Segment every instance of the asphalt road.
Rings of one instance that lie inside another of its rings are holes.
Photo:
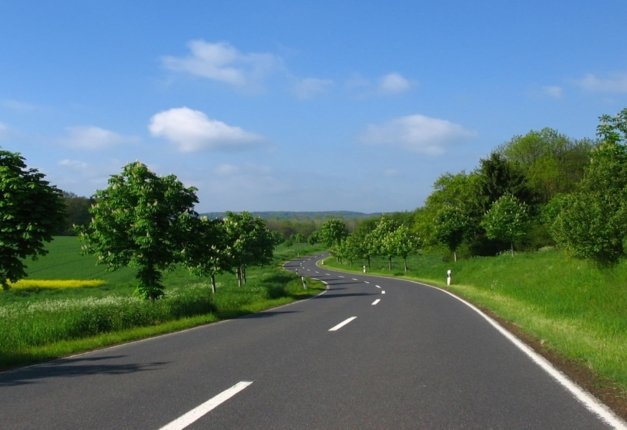
[[[327,282],[329,291],[315,298],[254,315],[16,370],[0,373],[0,429],[347,429],[604,429],[625,426],[620,420],[609,424],[593,413],[473,309],[439,290],[398,280],[343,274],[316,267],[312,257],[286,265],[288,269]]]

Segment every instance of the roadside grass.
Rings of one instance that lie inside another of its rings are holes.
[[[0,369],[23,365],[118,343],[134,340],[261,311],[315,295],[326,289],[322,283],[309,281],[307,290],[303,290],[300,278],[282,269],[282,262],[294,254],[316,250],[279,247],[274,262],[266,266],[248,268],[248,284],[239,288],[234,275],[226,273],[217,277],[218,291],[212,296],[208,280],[195,277],[182,267],[166,272],[164,278],[166,298],[152,302],[141,299],[134,294],[135,286],[133,269],[124,269],[120,273],[104,271],[96,265],[93,256],[81,256],[77,238],[58,237],[50,245],[50,253],[29,265],[28,271],[53,283],[63,283],[70,277],[75,279],[84,276],[87,283],[96,280],[107,283],[77,288],[43,288],[39,285],[28,288],[16,288],[0,293]]]
[[[601,268],[590,262],[571,258],[556,250],[532,253],[520,253],[515,256],[479,257],[454,262],[444,261],[440,254],[431,253],[410,257],[408,278],[425,282],[448,289],[513,324],[551,350],[591,370],[603,380],[620,388],[627,397],[627,261],[623,260],[616,266],[609,268]],[[386,275],[403,276],[402,261],[396,261],[392,271],[387,271],[387,259],[373,259],[370,273]],[[333,257],[324,261],[327,266],[359,271],[363,264],[340,264]],[[452,285],[446,288],[446,273],[448,269],[452,269]]]

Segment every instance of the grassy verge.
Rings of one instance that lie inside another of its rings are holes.
[[[535,339],[542,345],[570,361],[594,372],[600,378],[594,383],[612,385],[627,401],[627,261],[623,261],[617,266],[610,268],[600,268],[591,263],[569,258],[556,250],[536,253],[518,254],[513,258],[507,255],[497,257],[475,258],[454,262],[446,262],[438,255],[426,255],[414,257],[409,260],[409,278],[446,288],[446,271],[451,268],[453,283],[450,290],[511,323]],[[397,261],[395,270],[387,271],[387,261],[374,259],[370,273],[402,276],[402,261]],[[359,270],[362,264],[340,264],[331,257],[325,264],[342,269]]]
[[[228,273],[218,277],[218,292],[212,296],[208,281],[194,277],[182,267],[167,273],[164,278],[166,297],[153,303],[134,296],[134,273],[130,270],[110,273],[95,265],[93,258],[78,255],[79,245],[75,238],[59,238],[51,243],[49,255],[37,261],[29,270],[35,277],[56,280],[74,278],[101,279],[106,283],[102,285],[67,288],[44,288],[38,283],[0,293],[0,369],[23,365],[101,347],[138,339],[256,312],[285,304],[317,294],[325,288],[323,284],[314,281],[308,283],[309,288],[303,291],[300,278],[283,270],[281,266],[284,259],[316,249],[295,248],[279,248],[274,262],[269,265],[249,269],[247,286],[238,287],[234,276]]]

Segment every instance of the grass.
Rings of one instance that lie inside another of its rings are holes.
[[[617,385],[627,395],[627,261],[623,260],[616,267],[601,268],[589,262],[571,258],[555,250],[533,253],[520,253],[515,256],[479,257],[455,262],[445,261],[437,253],[412,257],[408,262],[410,268],[409,277],[446,288],[446,271],[451,268],[453,283],[448,289],[476,304],[490,310],[500,317],[514,324],[552,350],[564,357],[590,369],[602,379]],[[402,276],[402,261],[396,261],[396,269],[388,272],[385,260],[374,259],[371,272],[387,275]],[[341,268],[359,270],[362,264],[341,265],[332,258],[325,264]]]
[[[303,290],[300,278],[283,270],[280,266],[284,260],[301,253],[316,250],[304,247],[278,248],[274,262],[270,265],[248,269],[248,284],[238,288],[234,274],[225,274],[218,277],[218,290],[215,296],[211,294],[208,280],[196,278],[181,266],[164,274],[166,298],[153,302],[140,299],[134,294],[135,284],[133,269],[125,269],[118,272],[107,272],[95,264],[95,257],[80,255],[78,239],[71,237],[59,237],[49,244],[49,254],[28,265],[28,273],[44,280],[22,280],[22,284],[34,283],[28,287],[16,288],[0,293],[0,369],[36,362],[96,348],[182,329],[260,311],[314,295],[323,290],[325,285],[310,281],[308,290]],[[82,282],[82,288],[70,288],[69,277]],[[45,284],[53,285],[58,288],[45,288]]]

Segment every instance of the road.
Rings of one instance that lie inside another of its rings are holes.
[[[262,313],[7,372],[0,373],[0,429],[475,429],[593,429],[624,428],[624,423],[610,413],[602,420],[472,308],[440,290],[399,280],[338,273],[315,265],[315,257],[289,263],[286,268],[326,282],[329,288],[323,295]]]

